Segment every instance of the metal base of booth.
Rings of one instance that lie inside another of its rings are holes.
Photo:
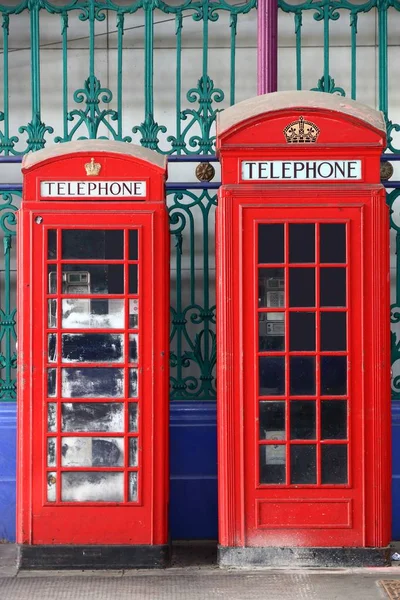
[[[331,548],[319,547],[282,547],[228,547],[218,546],[218,563],[220,567],[343,567],[362,567],[391,566],[391,550],[389,546],[384,548],[351,548],[335,547]]]
[[[55,569],[129,569],[166,568],[170,561],[170,545],[90,545],[86,546],[68,545],[18,545],[18,569],[46,570]]]

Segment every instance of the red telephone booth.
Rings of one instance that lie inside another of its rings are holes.
[[[390,532],[389,249],[388,211],[380,178],[380,156],[385,146],[385,124],[382,114],[351,100],[323,93],[289,92],[265,95],[238,104],[219,114],[216,143],[223,168],[217,215],[217,252],[219,507],[219,560],[221,565],[386,565]]]
[[[165,566],[169,554],[167,540],[168,464],[169,237],[165,195],[166,160],[152,151],[123,143],[96,140],[68,143],[27,155],[23,161],[24,187],[22,206],[18,216],[18,334],[18,503],[17,534],[22,568],[116,568]]]

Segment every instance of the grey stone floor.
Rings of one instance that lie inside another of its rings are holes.
[[[400,566],[384,569],[363,569],[299,570],[295,571],[271,569],[261,570],[220,570],[215,565],[215,551],[213,546],[206,547],[199,555],[184,546],[175,551],[172,568],[166,570],[112,571],[26,571],[17,573],[15,562],[16,553],[14,545],[0,545],[0,600],[212,600],[348,600],[352,599],[363,600],[389,599],[378,581],[383,580],[400,580]]]

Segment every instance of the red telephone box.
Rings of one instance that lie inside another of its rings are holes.
[[[217,211],[218,418],[219,468],[219,560],[221,565],[360,565],[387,564],[390,535],[390,474],[389,303],[389,227],[384,188],[380,184],[380,157],[385,145],[385,124],[382,114],[351,100],[323,93],[289,92],[265,95],[238,104],[219,114],[217,144],[223,172]]]
[[[24,188],[22,206],[18,216],[18,333],[18,498],[17,537],[22,568],[97,568],[162,567],[167,563],[168,445],[169,255],[168,222],[165,199],[166,160],[155,152],[123,143],[97,140],[68,143],[27,155],[23,160]]]

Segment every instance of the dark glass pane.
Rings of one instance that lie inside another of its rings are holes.
[[[296,444],[291,446],[291,465],[290,472],[291,470],[290,483],[293,484],[316,484],[316,445],[300,445]]]
[[[315,260],[315,224],[289,224],[289,262],[294,263],[313,263]]]
[[[297,401],[290,401],[290,438],[302,440],[307,439],[316,439],[316,408],[315,401]]]
[[[346,307],[346,268],[336,268],[320,268],[320,305],[324,307]]]
[[[320,347],[322,351],[335,351],[346,350],[346,313],[342,312],[323,312],[321,315],[321,332]]]
[[[129,358],[131,362],[137,362],[138,360],[138,335],[136,334],[133,334],[129,335]]]
[[[57,234],[56,230],[48,230],[47,234],[48,236],[48,259],[56,259],[57,257]]]
[[[285,440],[285,402],[261,401],[259,403],[259,419],[260,431],[259,433],[260,439],[275,440]]]
[[[283,351],[285,348],[285,332],[284,313],[270,312],[266,313],[259,313],[259,351],[269,351],[273,350],[278,351]]]
[[[284,307],[284,269],[276,269],[260,268],[258,271],[258,285],[259,307],[281,308]]]
[[[48,265],[48,293],[51,294],[56,294],[57,292],[57,266],[55,265]]]
[[[123,259],[123,230],[100,230],[90,229],[86,230],[78,229],[62,230],[62,259]]]
[[[138,258],[138,230],[134,229],[129,231],[129,260],[137,260]]]
[[[347,400],[325,400],[321,402],[321,439],[347,439]]]
[[[49,334],[48,337],[48,361],[51,362],[56,362],[57,356],[57,338],[56,334]]]
[[[320,263],[346,263],[346,225],[342,224],[320,223]]]
[[[348,483],[348,468],[347,445],[337,445],[330,444],[321,446],[321,460],[322,464],[321,481],[324,484],[344,484]]]
[[[64,362],[123,362],[123,335],[106,333],[102,334],[93,334],[84,333],[80,334],[62,334],[62,358]]]
[[[285,388],[285,369],[284,367],[285,361],[284,357],[259,357],[259,391],[260,395],[280,395],[284,394]]]
[[[260,470],[260,484],[286,484],[286,446],[282,444],[280,445],[261,445],[259,448]]]
[[[51,368],[47,370],[48,390],[48,396],[51,397],[55,397],[56,395],[57,388],[56,381],[56,370],[55,368]]]
[[[124,373],[123,369],[98,367],[90,367],[86,368],[62,368],[62,397],[67,398],[91,398],[121,398],[124,394]]]
[[[122,294],[124,291],[124,266],[121,264],[108,265],[104,264],[100,265],[89,265],[85,264],[73,265],[63,265],[63,293],[68,294]]]
[[[290,357],[290,394],[294,396],[297,395],[315,395],[315,357]]]
[[[258,263],[284,263],[284,224],[260,224],[258,227]]]
[[[100,402],[75,402],[71,403],[61,403],[61,430],[64,432],[124,432],[124,405],[120,402],[110,402],[106,403]]]
[[[290,268],[289,273],[289,307],[315,307],[315,268]]]
[[[136,403],[129,403],[129,431],[132,432],[137,432],[138,430],[138,404]]]
[[[135,263],[134,265],[129,265],[129,293],[132,294],[136,294],[138,291],[138,267]]]
[[[326,395],[344,395],[347,391],[347,360],[346,356],[321,356],[321,394]]]
[[[289,329],[290,351],[311,351],[315,350],[315,338],[316,334],[315,329],[315,313],[299,312],[298,313],[292,312],[289,318]]]

